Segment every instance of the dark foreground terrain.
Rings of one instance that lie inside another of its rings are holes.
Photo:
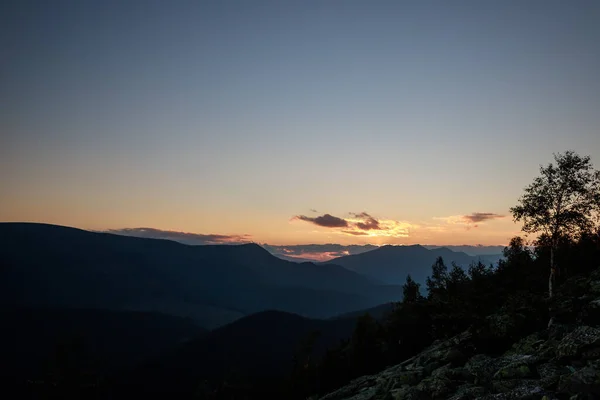
[[[5,302],[2,314],[2,389],[4,398],[50,399],[165,399],[327,399],[331,400],[448,399],[595,399],[600,393],[600,232],[586,233],[576,240],[562,240],[554,253],[560,269],[554,299],[547,299],[549,248],[542,240],[532,252],[520,238],[514,238],[497,267],[477,263],[449,268],[441,257],[433,263],[428,281],[426,298],[416,282],[407,279],[394,305],[384,305],[360,313],[350,312],[336,318],[316,319],[281,311],[260,311],[208,332],[194,319],[148,312],[60,306],[60,291],[43,293],[59,298],[52,308]],[[70,260],[71,267],[59,273],[70,281],[55,279],[50,287],[66,288],[75,275],[84,288],[91,288],[94,279],[100,279],[105,267],[111,274],[132,269],[111,268],[112,263],[92,263],[81,247],[44,248],[44,252],[26,255],[27,241],[17,243],[13,238],[11,251],[2,251],[4,277],[21,277],[42,291],[46,277],[52,275],[46,269],[59,265],[56,260]],[[132,285],[144,276],[144,284],[155,282],[140,272],[154,266],[165,280],[174,271],[143,260],[139,252],[119,247],[110,250],[133,262],[133,271],[141,271],[127,278]],[[93,279],[86,283],[85,272],[76,269],[77,262],[93,266]],[[12,288],[4,281],[4,298],[18,290],[14,279]],[[131,242],[144,248],[156,242]],[[50,263],[36,265],[45,253]],[[255,253],[269,261],[270,254]],[[19,268],[28,269],[29,274],[19,274]],[[158,240],[157,246],[173,246]],[[15,259],[28,261],[19,267]],[[134,293],[146,293],[141,285]],[[270,268],[258,261],[259,268]],[[105,297],[116,296],[110,290]],[[182,252],[192,251],[183,245]]]

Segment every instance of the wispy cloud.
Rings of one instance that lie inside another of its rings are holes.
[[[464,219],[472,223],[484,222],[484,221],[504,218],[506,216],[493,213],[481,213],[477,212],[475,213],[471,213],[473,214],[463,216]]]
[[[186,244],[197,245],[218,244],[241,243],[247,243],[251,242],[251,236],[246,234],[240,235],[202,234],[174,231],[163,230],[152,228],[139,227],[141,228],[132,228],[110,229],[103,232],[127,236],[171,240]]]
[[[457,215],[445,217],[434,217],[435,220],[441,220],[450,225],[455,225],[457,224],[465,226],[465,229],[469,230],[474,228],[478,228],[480,224],[489,221],[505,218],[505,216],[499,214],[488,212],[476,212],[471,214],[465,215]]]
[[[342,232],[349,235],[358,236],[369,236],[369,234],[370,233],[359,230],[354,231],[350,230],[344,230],[340,232]]]

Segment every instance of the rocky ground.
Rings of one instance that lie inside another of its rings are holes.
[[[453,400],[488,399],[545,399],[600,399],[600,268],[597,268],[589,277],[575,277],[565,282],[549,306],[552,319],[547,329],[522,337],[507,351],[499,355],[483,354],[477,351],[478,333],[475,328],[447,340],[436,342],[418,355],[375,375],[358,378],[346,386],[321,398],[320,400],[426,400],[449,399]],[[502,336],[514,327],[520,314],[514,311],[505,311],[488,317],[489,326],[493,327],[496,334]]]

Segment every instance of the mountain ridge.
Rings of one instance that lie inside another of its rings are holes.
[[[382,246],[377,249],[357,254],[338,257],[323,263],[323,265],[336,264],[351,270],[370,277],[377,281],[389,284],[403,284],[409,273],[415,281],[423,285],[432,265],[438,257],[442,257],[449,268],[454,261],[465,270],[469,264],[481,261],[487,264],[498,262],[496,257],[490,259],[479,256],[471,256],[463,252],[457,252],[444,247],[433,249],[429,249],[424,246],[418,245],[400,246],[390,245]]]
[[[193,246],[162,239],[153,239],[94,232],[57,225],[29,223],[0,223],[0,243],[4,244],[0,259],[3,267],[0,271],[0,304],[12,304],[32,306],[85,307],[123,310],[154,311],[203,320],[203,326],[213,328],[238,318],[230,312],[248,314],[267,309],[276,308],[314,318],[325,318],[399,299],[401,288],[387,285],[379,285],[367,277],[337,265],[325,267],[313,263],[299,264],[279,259],[257,244]],[[212,307],[213,314],[220,309],[231,317],[207,317],[199,306]]]

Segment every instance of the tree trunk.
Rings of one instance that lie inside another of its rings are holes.
[[[551,247],[550,258],[550,267],[551,265],[549,280],[549,298],[553,298],[553,294],[555,275],[554,252],[554,246]]]

